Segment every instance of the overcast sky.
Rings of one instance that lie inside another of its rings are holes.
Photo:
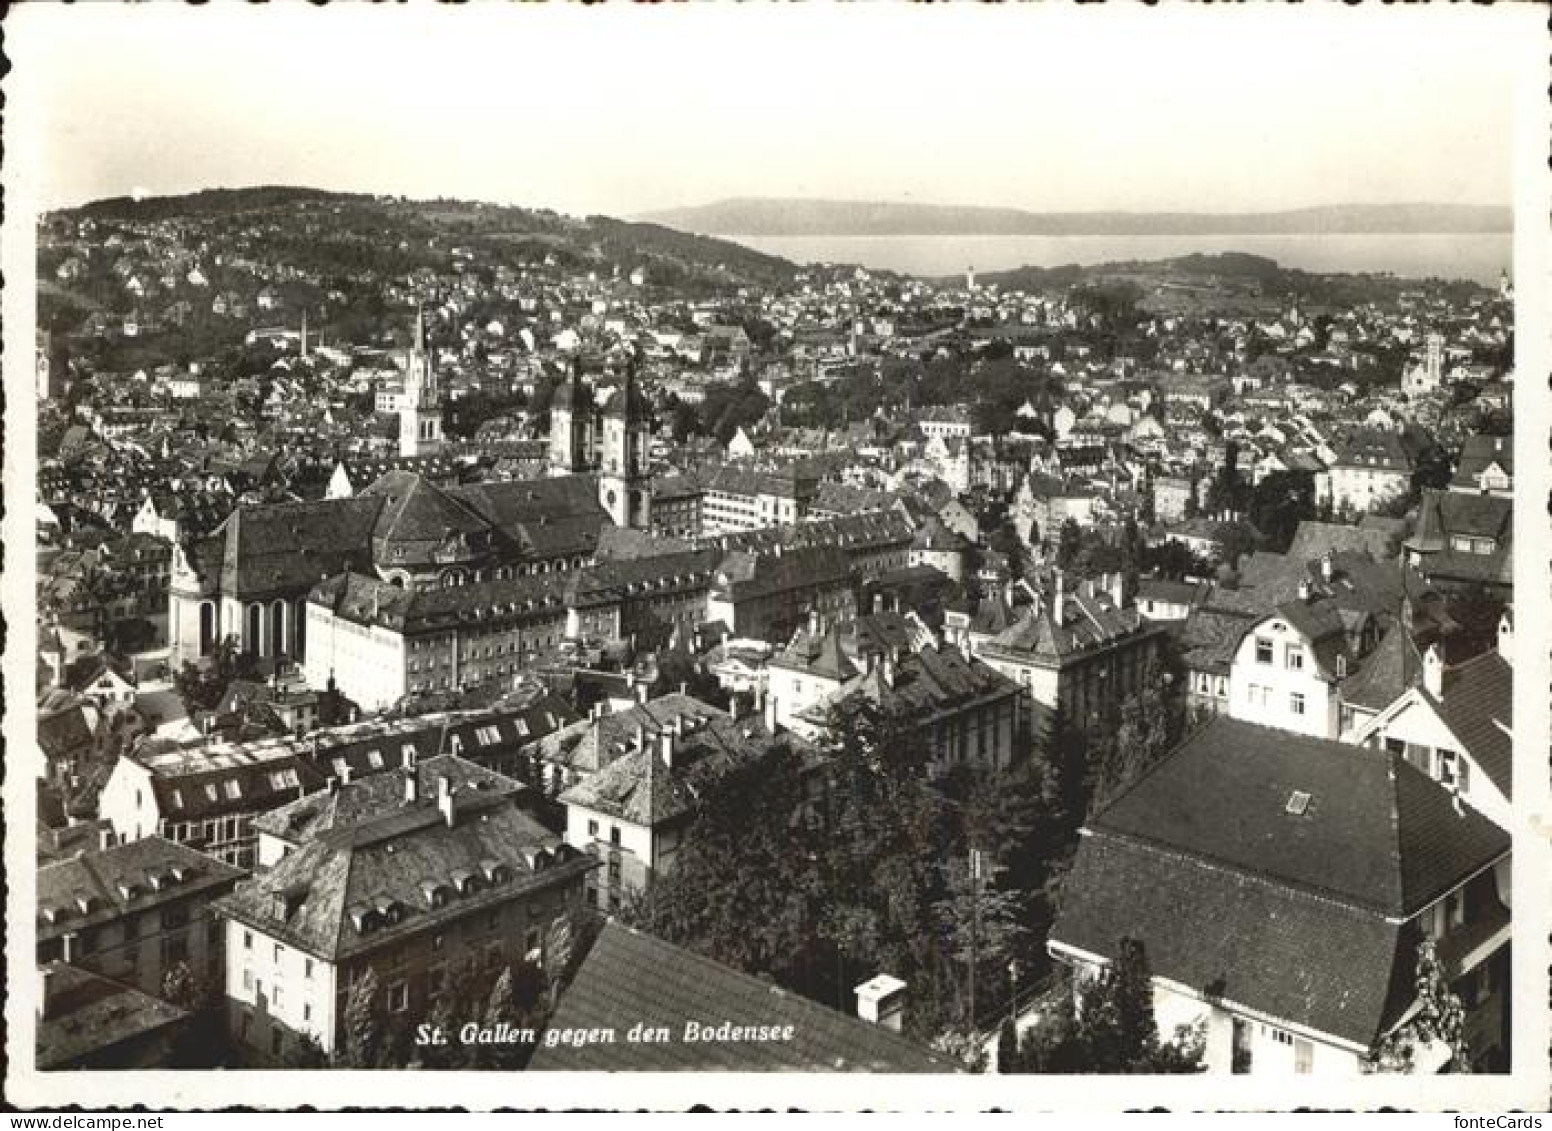
[[[1040,210],[1259,210],[1353,201],[1511,202],[1511,44],[1545,33],[1535,6],[1388,8],[1139,9],[990,6],[512,6],[153,7],[21,5],[6,20],[15,94],[5,129],[43,113],[32,170],[45,208],[127,193],[270,184],[488,200],[621,215],[736,196],[792,196],[1014,206]]]

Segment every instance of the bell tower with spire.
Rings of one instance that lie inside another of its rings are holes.
[[[400,411],[399,455],[403,457],[416,457],[434,454],[444,443],[441,428],[441,402],[434,369],[426,344],[423,310],[417,309],[414,344],[408,352],[405,381],[405,392]]]
[[[552,472],[556,474],[570,474],[586,471],[590,463],[593,420],[593,400],[591,392],[581,377],[579,362],[572,358],[568,379],[556,389],[551,404],[550,460]]]
[[[628,364],[623,384],[611,398],[604,412],[599,485],[599,501],[617,526],[641,529],[650,528],[650,479],[648,469],[648,453],[650,441],[650,420],[635,383],[636,362],[634,358]]]

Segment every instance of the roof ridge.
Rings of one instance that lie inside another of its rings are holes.
[[[1389,854],[1386,881],[1399,914],[1405,915],[1405,892],[1402,880],[1402,848],[1400,788],[1396,771],[1398,755],[1391,753],[1386,759],[1385,771],[1389,810],[1388,844]]]

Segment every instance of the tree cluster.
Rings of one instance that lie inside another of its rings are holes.
[[[671,869],[625,912],[632,924],[752,974],[766,976],[849,1013],[855,986],[882,971],[900,977],[911,986],[906,1028],[924,1040],[971,1027],[971,962],[980,976],[977,1016],[1005,994],[1007,964],[1041,965],[1043,936],[1030,926],[1050,918],[1046,888],[1050,861],[1069,852],[1071,823],[1060,811],[1054,782],[1034,760],[1002,772],[964,770],[929,782],[930,751],[920,733],[863,701],[836,712],[821,764],[780,743],[713,786]]]
[[[1011,1023],[1005,1023],[998,1042],[998,1071],[1004,1073],[1185,1074],[1201,1071],[1205,1032],[1200,1026],[1177,1031],[1168,1041],[1160,1037],[1154,1013],[1151,976],[1144,946],[1137,939],[1120,939],[1117,958],[1078,986],[1075,992],[1060,992],[1034,1029],[1020,1035]]]

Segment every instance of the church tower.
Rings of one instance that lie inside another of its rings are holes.
[[[435,454],[443,444],[440,396],[433,365],[426,346],[423,312],[418,308],[414,343],[408,354],[404,397],[401,403],[399,453],[401,457],[417,457]]]
[[[633,358],[627,369],[623,385],[611,398],[604,412],[599,490],[600,502],[617,526],[647,529],[650,525],[650,485],[648,469],[648,452],[650,440],[650,420],[635,383],[635,362]]]
[[[578,362],[573,358],[568,379],[556,389],[551,404],[550,443],[550,463],[554,474],[570,474],[586,471],[591,461],[591,435],[593,426],[594,406],[590,388],[582,381]]]

